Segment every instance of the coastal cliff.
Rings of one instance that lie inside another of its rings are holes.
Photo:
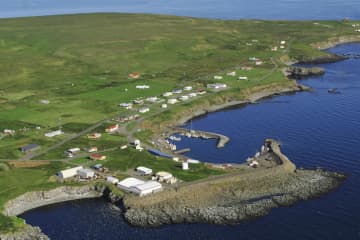
[[[151,227],[174,223],[200,223],[229,224],[236,223],[265,215],[269,213],[271,209],[283,206],[289,206],[299,201],[317,197],[334,189],[340,185],[345,177],[344,175],[323,170],[296,170],[295,165],[282,154],[276,142],[271,142],[272,146],[271,151],[284,161],[279,166],[268,169],[258,169],[245,173],[231,174],[220,178],[203,181],[182,187],[164,191],[161,193],[142,198],[128,197],[124,199],[124,205],[126,209],[125,218],[130,224],[145,227]]]

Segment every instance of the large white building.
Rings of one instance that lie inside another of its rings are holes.
[[[144,196],[150,194],[161,191],[162,189],[162,185],[159,183],[155,181],[148,181],[144,183],[136,186],[132,187],[132,192],[140,196]]]
[[[131,177],[127,178],[119,182],[117,186],[121,189],[127,191],[131,191],[132,186],[133,187],[144,183],[144,181],[134,178]]]
[[[149,181],[145,182],[139,179],[138,179],[130,177],[119,182],[117,185],[120,189],[134,193],[140,196],[144,196],[153,193],[157,192],[162,190],[162,185],[159,183],[155,181]]]
[[[58,177],[63,180],[74,177],[77,175],[79,170],[83,169],[83,167],[81,166],[77,166],[79,167],[76,167],[60,171],[58,174]]]

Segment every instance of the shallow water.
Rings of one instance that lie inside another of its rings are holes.
[[[110,204],[98,199],[72,202],[41,208],[21,215],[28,223],[39,226],[53,239],[140,239],[146,238],[159,239],[300,239],[360,239],[360,87],[360,59],[351,59],[323,66],[326,70],[325,76],[307,79],[300,82],[314,88],[313,92],[304,92],[267,99],[258,104],[248,105],[240,108],[216,112],[192,121],[191,126],[195,129],[207,130],[221,133],[231,137],[231,142],[223,149],[215,149],[215,141],[205,141],[185,138],[181,143],[181,147],[191,146],[192,150],[188,155],[194,158],[215,162],[242,162],[246,157],[254,154],[266,138],[274,138],[281,141],[283,151],[300,167],[312,168],[320,166],[332,170],[344,172],[349,176],[345,183],[336,191],[317,199],[301,202],[292,207],[275,209],[267,216],[253,221],[232,226],[225,226],[202,224],[190,224],[171,225],[153,229],[144,229],[132,227],[126,224],[117,210]],[[360,54],[360,44],[347,44],[331,49],[331,52]],[[328,94],[327,88],[337,88],[342,94]]]
[[[250,1],[236,0],[130,0],[29,0],[0,0],[0,17],[14,17],[79,13],[104,12],[152,13],[199,17],[229,19],[251,18],[262,19],[341,19],[345,18],[360,19],[360,1],[356,0],[319,0],[315,1],[309,0],[254,0]]]

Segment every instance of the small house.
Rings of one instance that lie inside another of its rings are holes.
[[[161,108],[166,109],[168,107],[167,104],[165,104],[165,103],[161,105]]]
[[[81,166],[77,166],[79,167],[76,167],[64,170],[61,171],[57,174],[59,178],[63,180],[74,177],[78,174],[78,170],[80,170],[84,168]]]
[[[88,139],[97,139],[101,137],[101,133],[92,133],[87,135]]]
[[[134,73],[130,73],[129,76],[130,78],[134,79],[138,79],[140,76],[140,74],[136,72],[132,72]]]
[[[174,99],[168,99],[167,103],[170,104],[174,104],[178,102],[178,100],[173,98]]]
[[[164,97],[168,97],[173,95],[173,93],[171,92],[166,92],[161,95]]]
[[[98,151],[98,148],[96,147],[90,147],[88,148],[84,148],[84,152],[85,151],[89,153],[93,153]]]
[[[101,154],[96,153],[92,153],[91,155],[90,153],[90,159],[96,161],[102,161],[106,159],[106,156]]]
[[[195,93],[189,93],[188,96],[191,97],[196,97],[198,95]]]
[[[110,133],[112,133],[118,130],[119,129],[119,125],[117,124],[113,125],[112,125],[105,129],[105,132]]]
[[[36,144],[28,144],[28,145],[21,147],[21,149],[20,150],[25,153],[32,152],[40,149],[40,146]]]
[[[107,178],[105,179],[107,182],[115,185],[119,183],[119,179],[116,178],[111,176],[107,176],[109,177],[105,177]]]
[[[169,179],[173,178],[173,175],[170,173],[163,171],[159,171],[161,172],[157,172],[156,175],[157,180],[161,182],[165,182],[171,180]]]
[[[64,134],[65,133],[61,130],[58,130],[50,132],[44,134],[45,137],[49,137],[50,138],[60,135]]]
[[[229,72],[225,75],[230,76],[236,76],[236,72],[234,71],[230,72]]]
[[[147,85],[137,85],[136,88],[139,89],[148,89],[151,87]]]
[[[183,161],[185,162],[182,162],[182,170],[188,170],[189,169],[189,165],[187,161]]]
[[[237,79],[242,80],[248,80],[248,77],[244,76],[241,76]]]
[[[186,86],[182,89],[184,89],[184,91],[191,91],[193,89],[192,86]]]
[[[143,107],[145,108],[140,108],[139,111],[139,113],[146,113],[150,111],[149,107]]]
[[[176,89],[171,92],[174,94],[181,94],[182,92],[182,90],[180,89]]]
[[[216,80],[220,80],[224,78],[221,76],[216,75],[217,76],[214,76],[215,81]]]
[[[97,164],[93,166],[92,167],[92,168],[98,171],[103,171],[104,169],[103,165],[101,164]]]
[[[136,171],[142,175],[148,175],[152,174],[152,169],[141,166],[139,167],[138,168],[137,166]]]
[[[78,170],[77,169],[77,174],[80,178],[85,179],[90,179],[95,177],[95,172],[89,169],[86,169],[82,168]]]
[[[179,100],[184,101],[186,101],[190,98],[186,95],[184,95],[180,97]]]
[[[9,129],[4,129],[3,133],[7,135],[15,135],[15,130]]]

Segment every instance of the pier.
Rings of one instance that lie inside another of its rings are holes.
[[[176,133],[183,134],[183,135],[195,138],[212,139],[216,139],[218,140],[217,144],[217,148],[223,148],[230,140],[231,139],[226,136],[221,134],[210,132],[203,131],[197,130],[185,129],[187,128],[174,127],[173,129],[173,133]]]

